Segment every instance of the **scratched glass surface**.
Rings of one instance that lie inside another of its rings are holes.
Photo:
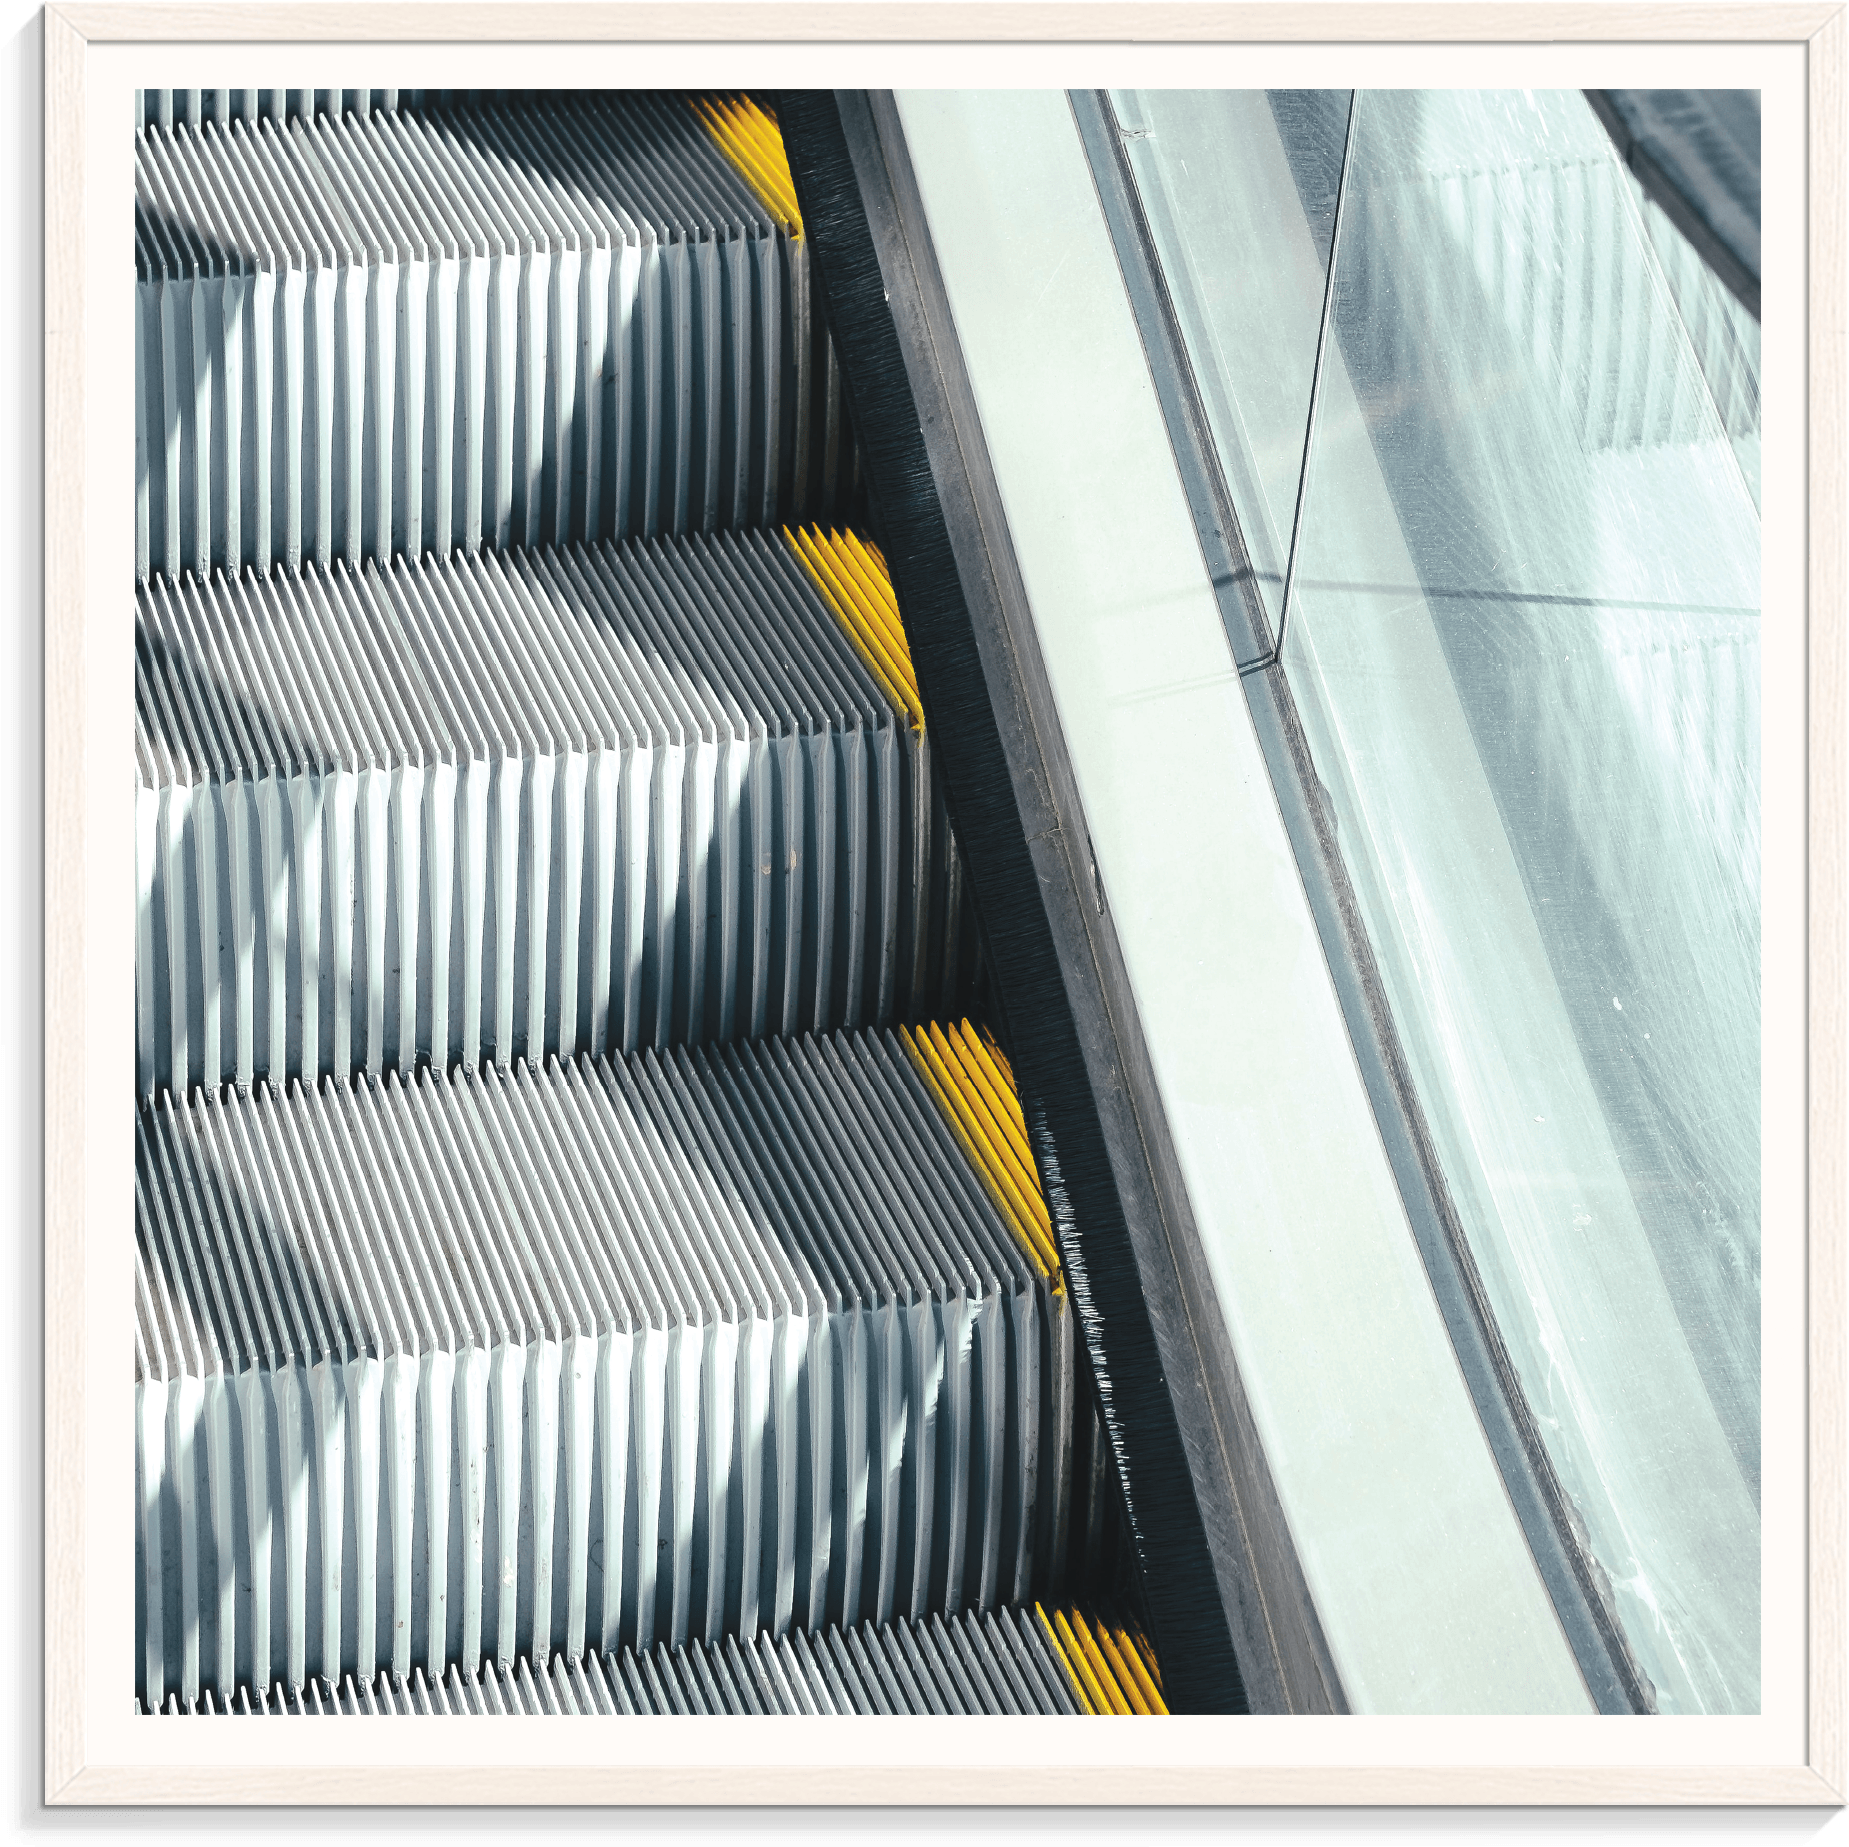
[[[1349,92],[1119,91],[1111,98],[1187,348],[1269,622],[1277,624],[1298,487]]]
[[[1761,366],[1761,325],[1708,266],[1669,217],[1626,170],[1647,233],[1721,421],[1736,454],[1755,507],[1760,506]]]
[[[1605,134],[1578,92],[1365,92],[1358,108],[1284,661],[1442,1172],[1516,1372],[1635,1657],[1664,1711],[1756,1711],[1759,1702],[1760,696],[1756,330],[1691,328],[1700,280],[1672,276]],[[1349,93],[1124,98],[1118,108],[1237,506],[1275,622],[1295,500]],[[1750,370],[1750,399],[1716,393],[1716,352]]]

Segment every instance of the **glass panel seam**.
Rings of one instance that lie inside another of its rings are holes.
[[[1262,671],[1277,664],[1289,601],[1281,605],[1278,637],[1273,643],[1237,512],[1209,437],[1207,416],[1108,92],[1068,93],[1236,665],[1257,647],[1259,657],[1238,669],[1335,989],[1413,1235],[1470,1394],[1530,1550],[1594,1702],[1603,1713],[1649,1712],[1655,1701],[1619,1626],[1602,1568],[1591,1555],[1506,1352],[1431,1140],[1334,831],[1329,799],[1314,768],[1285,674]],[[1333,297],[1335,243],[1333,238],[1317,370]],[[1344,175],[1353,143],[1352,103]]]

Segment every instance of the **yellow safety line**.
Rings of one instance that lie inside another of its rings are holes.
[[[1098,1718],[1128,1710],[1114,1686],[1107,1684],[1110,1675],[1098,1671],[1101,1665],[1072,1631],[1072,1624],[1064,1610],[1053,1610],[1052,1615],[1061,1646],[1074,1667],[1084,1675],[1086,1691],[1098,1711]]]
[[[890,644],[894,645],[910,667],[909,645],[906,639],[895,592],[883,560],[864,546],[857,535],[850,530],[837,536],[831,533],[847,568],[867,592],[872,610]]]
[[[1152,1646],[1139,1629],[1131,1629],[1130,1635],[1151,1681],[1159,1694],[1162,1687],[1162,1678],[1158,1660]]]
[[[1105,1665],[1091,1646],[1075,1610],[1055,1612],[1055,1621],[1073,1658],[1088,1673],[1090,1685],[1099,1701],[1101,1715],[1122,1716],[1125,1710],[1124,1703]]]
[[[800,238],[803,230],[801,214],[780,133],[750,105],[734,105],[730,112],[731,144],[745,163],[748,178],[754,178],[773,212],[783,220],[793,237]]]
[[[1101,1715],[1108,1711],[1108,1702],[1090,1670],[1081,1657],[1059,1612],[1049,1619],[1043,1607],[1036,1601],[1035,1609],[1049,1639],[1066,1665],[1081,1700],[1091,1715]]]
[[[799,238],[803,235],[802,221],[780,129],[774,119],[748,96],[701,96],[688,99],[691,108],[767,210]]]
[[[1121,1715],[1137,1716],[1137,1702],[1132,1700],[1115,1671],[1115,1667],[1100,1644],[1091,1626],[1080,1611],[1074,1608],[1071,1614],[1072,1625],[1111,1701],[1113,1711]]]
[[[960,1104],[952,1082],[939,1066],[929,1045],[909,1027],[900,1027],[901,1038],[951,1130],[1020,1245],[1034,1260],[1043,1274],[1059,1285],[1059,1273],[1034,1235],[1031,1220],[1006,1181],[995,1158]]]
[[[1153,1709],[1149,1703],[1140,1680],[1102,1618],[1093,1618],[1091,1625],[1092,1634],[1099,1651],[1109,1663],[1115,1680],[1133,1711],[1142,1716],[1153,1716]]]
[[[889,578],[890,574],[882,550],[874,541],[861,539],[857,541],[863,551],[869,555],[877,567],[880,574]]]
[[[1036,1601],[1032,1607],[1033,1619],[1038,1625],[1042,1638],[1051,1649],[1057,1662],[1063,1664],[1065,1656],[1057,1634],[1042,1605]],[[1082,1713],[1088,1712],[1090,1704],[1082,1687],[1070,1687]],[[1067,1678],[1069,1685],[1074,1677],[1068,1672]]]
[[[813,526],[807,530],[812,543],[825,554],[832,569],[836,571],[888,656],[893,659],[901,680],[916,697],[916,680],[897,599],[883,561],[851,531],[825,533]]]
[[[967,1114],[981,1134],[985,1147],[993,1150],[999,1173],[1007,1178],[1012,1193],[1019,1196],[1028,1219],[1038,1218],[1028,1201],[1039,1185],[1027,1167],[1018,1159],[1001,1121],[974,1079],[955,1039],[934,1021],[917,1029],[934,1055],[936,1064],[948,1077]]]
[[[916,732],[923,730],[923,713],[916,680],[902,628],[888,628],[876,606],[877,602],[846,564],[839,537],[810,527],[795,531],[785,527],[784,537],[892,706]]]
[[[789,223],[791,199],[788,186],[781,184],[776,161],[767,157],[749,111],[731,98],[689,98],[692,108],[733,165],[737,167],[765,208]]]
[[[1063,1287],[1063,1271],[1008,1063],[990,1036],[964,1022],[945,1031],[934,1025],[921,1035],[902,1027],[904,1044],[1010,1228],[1056,1288]],[[880,553],[851,532],[783,528],[785,539],[888,699],[918,730],[923,728],[922,704],[895,597]]]
[[[1091,1716],[1168,1716],[1168,1708],[1136,1656],[1147,1656],[1153,1666],[1153,1654],[1146,1640],[1136,1628],[1111,1630],[1101,1615],[1086,1616],[1077,1606],[1057,1607],[1050,1613],[1037,1601],[1032,1607],[1044,1635],[1067,1670],[1079,1705]]]
[[[1000,1070],[1011,1092],[1015,1089],[1011,1064],[988,1028],[984,1027],[980,1035],[980,1041],[986,1055]]]
[[[917,1051],[929,1063],[967,1131],[982,1151],[984,1168],[1008,1201],[1019,1234],[1050,1275],[1057,1269],[1057,1260],[1049,1237],[1040,1229],[1036,1207],[1037,1183],[1024,1180],[1014,1169],[1004,1145],[971,1095],[969,1085],[957,1065],[945,1058],[945,1045],[932,1043],[930,1034],[920,1033],[916,1037]]]
[[[1009,1066],[996,1050],[987,1035],[978,1036],[966,1020],[952,1034],[965,1060],[979,1075],[979,1084],[995,1115],[1003,1123],[1014,1154],[1016,1169],[1024,1178],[1035,1222],[1050,1259],[1056,1268],[1061,1264],[1050,1218],[1026,1134],[1025,1121]]]
[[[949,1036],[934,1024],[925,1029],[934,1042],[936,1051],[957,1082],[957,1088],[986,1130],[986,1140],[996,1148],[1004,1172],[1021,1204],[1023,1214],[1049,1263],[1057,1264],[1049,1214],[1023,1137],[1011,1133],[1006,1111],[992,1094],[954,1030]]]
[[[1143,1658],[1143,1649],[1147,1648],[1146,1642],[1139,1648],[1140,1636],[1120,1626],[1111,1633],[1131,1677],[1135,1681],[1152,1713],[1166,1715],[1167,1709],[1159,1690]]]
[[[922,707],[908,642],[889,581],[853,553],[852,534],[843,535],[811,528],[809,535],[813,548],[854,610],[871,646],[878,652],[894,682],[903,690],[908,704],[922,724]]]
[[[1065,1291],[1065,1271],[1052,1230],[1052,1220],[1028,1147],[1020,1103],[993,1061],[982,1071],[986,1049],[967,1020],[945,1032],[935,1021],[925,1026],[899,1026],[899,1036],[961,1149],[1010,1229],[1058,1295]]]
[[[834,572],[823,557],[813,529],[796,532],[784,529],[785,539],[843,629],[854,648],[896,710],[906,714],[909,703],[866,633],[866,625],[853,599],[838,582]]]
[[[1011,1077],[1004,1074],[966,1020],[945,1035],[965,1067],[1001,1131],[1012,1154],[1017,1173],[1031,1188],[1050,1239],[1050,1216],[1045,1214],[1044,1199],[1040,1198],[1022,1113]]]

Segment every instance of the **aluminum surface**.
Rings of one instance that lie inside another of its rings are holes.
[[[952,895],[956,859],[922,733],[869,672],[788,543],[754,532],[506,553],[149,583],[137,591],[138,1082],[142,1092],[328,1072],[508,1062],[515,1058],[882,1023],[959,1001],[973,971],[974,914]]]
[[[221,1716],[764,1716],[1086,1715],[1101,1712],[1154,1714],[1164,1711],[1146,1644],[1093,1615],[1008,1609],[805,1633],[614,1652],[555,1657],[539,1672],[524,1655],[511,1665],[486,1661],[478,1672],[428,1675],[419,1667],[404,1680],[343,1678],[337,1688],[317,1678],[299,1688],[280,1681],[258,1691],[243,1685],[225,1701],[208,1692],[188,1707],[171,1694],[161,1712]]]
[[[1032,1594],[1049,1506],[1039,1461],[1050,1396],[1070,1395],[1070,1350],[1049,1278],[1001,1217],[895,1036],[839,1035],[435,1075],[165,1098],[137,1113],[139,1681],[156,1696],[323,1678],[619,1647],[996,1607]]]

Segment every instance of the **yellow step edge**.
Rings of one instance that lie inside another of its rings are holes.
[[[959,1086],[984,1123],[999,1156],[1020,1195],[1025,1212],[1052,1247],[1050,1218],[1023,1138],[1017,1142],[1008,1125],[1005,1110],[1000,1109],[964,1049],[958,1043],[958,1036],[932,1024],[926,1030],[937,1043],[937,1052],[958,1079]]]
[[[919,683],[912,667],[912,654],[902,627],[887,627],[878,621],[862,588],[852,581],[835,550],[815,527],[807,527],[796,536],[814,568],[826,574],[840,605],[850,611],[865,643],[874,650],[892,682],[906,691],[906,705],[923,728],[925,706],[919,697]]]
[[[896,618],[897,612],[897,598],[891,582],[891,573],[877,543],[848,528],[840,535],[843,547],[875,587],[884,602],[889,605]]]
[[[878,566],[853,532],[810,528],[811,535],[855,595],[856,603],[899,667],[907,685],[916,696],[916,679],[895,593],[882,562]]]
[[[1167,1715],[1167,1709],[1158,1687],[1143,1657],[1146,1641],[1139,1648],[1140,1636],[1120,1626],[1111,1632],[1131,1676],[1135,1679],[1151,1712],[1157,1715]]]
[[[896,678],[909,687],[912,679],[909,651],[902,628],[889,621],[876,588],[867,585],[852,566],[840,534],[811,526],[801,534],[819,567],[826,570],[840,595],[851,605],[870,642],[880,648]]]
[[[776,165],[765,165],[762,146],[736,104],[713,96],[694,96],[689,99],[707,132],[725,151],[725,157],[747,171],[752,189],[762,195],[762,202],[776,212],[783,204],[778,194]]]
[[[1036,1264],[1042,1275],[1057,1283],[1061,1280],[1057,1268],[1048,1262],[1049,1252],[1034,1235],[1030,1219],[1025,1216],[1013,1189],[1005,1181],[992,1151],[984,1146],[979,1133],[956,1094],[952,1080],[935,1059],[927,1042],[909,1026],[900,1026],[901,1041],[958,1142],[1016,1240]]]
[[[721,146],[774,218],[783,223],[794,240],[802,237],[802,220],[780,141],[766,141],[763,137],[740,132],[737,123],[725,124],[708,117],[709,132],[714,132]]]
[[[1021,1241],[1027,1243],[1022,1226],[1006,1193],[995,1185],[985,1153],[968,1129],[956,1102],[934,1064],[925,1054],[909,1026],[901,1025],[898,1030],[905,1049],[920,1077],[931,1093],[960,1147],[978,1173],[998,1210]]]
[[[808,577],[839,624],[854,650],[873,676],[882,693],[896,711],[910,720],[908,703],[902,690],[896,685],[863,635],[857,617],[812,553],[807,541],[808,535],[795,533],[786,527],[783,536]]]
[[[1078,1642],[1104,1691],[1112,1713],[1121,1716],[1137,1716],[1133,1705],[1100,1648],[1082,1612],[1076,1609],[1071,1610],[1069,1622]]]
[[[917,1052],[936,1080],[938,1095],[945,1096],[974,1147],[992,1191],[1000,1191],[1006,1202],[1005,1216],[1048,1278],[1058,1275],[1058,1258],[1051,1241],[1036,1234],[1034,1208],[1006,1165],[986,1129],[956,1081],[956,1075],[928,1036],[937,1026],[928,1029],[908,1028]]]
[[[775,216],[796,228],[793,190],[777,169],[777,153],[769,152],[762,137],[754,132],[748,116],[737,105],[711,98],[692,99],[693,109],[728,159],[739,171],[761,203]]]
[[[1113,1663],[1100,1647],[1096,1636],[1082,1611],[1075,1606],[1066,1612],[1066,1619],[1080,1648],[1104,1692],[1113,1714],[1134,1714],[1134,1708],[1126,1697]]]
[[[1019,1101],[1011,1064],[987,1027],[977,1028],[966,1019],[961,1027],[966,1045],[1000,1093],[1007,1098],[1010,1120],[1019,1131],[1023,1146],[1026,1146],[1025,1119]]]
[[[688,104],[733,166],[737,169],[761,204],[799,239],[803,233],[802,220],[780,130],[775,121],[748,96],[689,96]]]
[[[991,1060],[979,1059],[989,1064],[989,1116],[1002,1122],[1011,1158],[1008,1164],[1024,1207],[1035,1253],[1057,1289],[1064,1290],[1063,1264],[1039,1178],[1025,1134],[1025,1125],[1011,1077],[1005,1078]],[[967,1019],[946,1035],[947,1043],[959,1045],[966,1054],[972,1049],[981,1054],[983,1046]],[[982,1096],[982,1086],[975,1086],[975,1095]],[[933,1024],[930,1031],[942,1032]]]
[[[1012,1072],[1011,1063],[988,1028],[984,1027],[978,1035],[985,1054],[1000,1070],[1011,1093],[1017,1094]]]
[[[910,661],[909,644],[905,636],[895,592],[882,562],[876,563],[873,557],[860,543],[856,534],[849,531],[831,537],[836,539],[838,552],[846,568],[865,589],[888,638],[904,655],[909,667]]]
[[[1145,1693],[1141,1678],[1134,1671],[1123,1650],[1103,1619],[1094,1617],[1090,1626],[1092,1637],[1099,1651],[1108,1662],[1115,1680],[1132,1710],[1140,1716],[1154,1716],[1154,1710]]]
[[[1153,1649],[1136,1627],[1113,1626],[1097,1613],[1088,1616],[1076,1606],[1057,1606],[1050,1612],[1038,1601],[1032,1606],[1043,1633],[1065,1666],[1079,1704],[1091,1715],[1169,1716],[1156,1684]]]
[[[1054,1610],[1054,1623],[1070,1662],[1082,1675],[1099,1716],[1125,1716],[1129,1710],[1094,1652],[1076,1630],[1071,1619],[1077,1611]]]
[[[1128,1633],[1152,1683],[1160,1694],[1163,1685],[1159,1663],[1152,1646],[1139,1629],[1133,1629]]]
[[[803,228],[800,210],[780,133],[763,124],[756,132],[746,133],[745,146],[764,172],[786,214],[793,238],[801,238]]]
[[[1057,1255],[1057,1244],[1025,1129],[1025,1123],[1011,1075],[1004,1062],[997,1062],[966,1020],[956,1036],[966,1063],[980,1074],[981,1088],[1004,1125],[1017,1171],[1024,1177],[1035,1218],[1049,1250]]]
[[[967,1022],[944,1026],[932,1021],[921,1028],[931,1038],[941,1056],[990,1128],[992,1138],[1024,1188],[1038,1188],[1029,1162],[1023,1159],[1024,1143],[1018,1144],[1009,1127],[1007,1107],[992,1095],[964,1041]]]
[[[1030,1188],[1040,1221],[1051,1240],[1050,1214],[1046,1211],[1025,1130],[1025,1121],[1010,1074],[1005,1075],[967,1020],[949,1030],[946,1035],[1004,1133],[1008,1147],[1013,1153],[1015,1170]]]
[[[923,731],[923,714],[908,651],[895,648],[883,638],[863,606],[865,594],[849,584],[821,536],[813,527],[794,531],[785,526],[784,537],[890,703],[915,731]]]
[[[900,1028],[905,1045],[1005,1220],[1044,1274],[1063,1288],[1063,1270],[1008,1062],[987,1032],[979,1035],[966,1020],[946,1030],[933,1024],[916,1037],[911,1028]],[[784,527],[783,536],[888,699],[922,730],[923,717],[908,649],[881,555],[852,532]]]
[[[876,542],[857,533],[849,532],[846,536],[852,546],[871,566],[878,578],[889,585],[891,576],[883,551]]]
[[[1048,1645],[1065,1673],[1065,1678],[1072,1689],[1072,1697],[1085,1718],[1094,1718],[1104,1711],[1104,1695],[1101,1690],[1095,1698],[1085,1683],[1090,1677],[1072,1659],[1071,1649],[1059,1639],[1059,1632],[1045,1610],[1035,1603],[1034,1610]]]
[[[851,531],[841,532],[812,527],[783,532],[870,668],[916,729],[923,730],[922,699],[896,599],[881,555]]]

